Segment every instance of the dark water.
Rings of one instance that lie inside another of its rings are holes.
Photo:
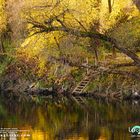
[[[6,131],[5,136],[7,140],[127,140],[131,139],[131,133],[127,131],[129,127],[135,125],[140,125],[140,108],[138,104],[124,103],[118,103],[113,104],[102,102],[91,100],[93,101],[89,101],[89,105],[85,107],[81,107],[73,103],[70,103],[66,105],[62,104],[57,104],[53,103],[46,105],[38,105],[29,103],[25,103],[9,102],[5,101],[5,103],[0,102],[0,129]],[[2,140],[4,140],[4,134],[1,132],[0,136]],[[8,134],[10,137],[8,138]]]

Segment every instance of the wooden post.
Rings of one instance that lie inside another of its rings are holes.
[[[89,68],[88,67],[89,61],[87,56],[86,61],[86,66],[87,66],[86,70],[86,74],[89,74]]]

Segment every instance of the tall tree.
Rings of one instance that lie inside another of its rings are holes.
[[[11,35],[12,40],[13,42],[17,42],[19,43],[22,38],[24,33],[22,32],[26,31],[24,29],[25,24],[23,23],[23,19],[21,17],[21,13],[24,7],[25,2],[23,1],[25,0],[6,0],[6,5],[5,9],[7,16],[7,25],[8,25],[10,29],[12,34]]]
[[[111,0],[108,0],[108,3],[109,13],[113,12],[112,11],[112,4]]]
[[[90,51],[94,52],[95,58],[95,65],[98,65],[99,58],[98,54],[99,56],[98,48],[100,44],[100,40],[95,38],[91,38],[90,41]],[[99,28],[100,24],[98,19],[96,22],[95,20],[92,26],[91,24],[91,29],[90,27],[91,32],[99,32]]]
[[[100,8],[101,0],[96,0],[95,4],[94,5],[95,10],[96,8],[97,17],[92,23],[90,28],[91,32],[99,32],[100,28],[100,17],[99,19],[100,15]],[[95,38],[91,38],[90,43],[90,50],[94,52],[95,56],[95,65],[98,65],[99,57],[99,53],[98,48],[100,44],[100,40],[99,40]]]
[[[112,0],[108,0],[108,6],[109,14],[113,13],[112,12],[112,8],[113,4],[112,5]],[[114,46],[113,45],[112,52],[113,58],[117,57],[116,56],[116,51]]]

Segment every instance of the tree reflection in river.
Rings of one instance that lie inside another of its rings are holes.
[[[135,125],[139,125],[140,120],[139,116],[140,116],[139,106],[134,106],[129,103],[117,104],[108,104],[104,102],[98,102],[93,100],[89,102],[88,106],[83,108],[73,103],[67,104],[68,105],[61,104],[57,105],[53,104],[48,104],[45,108],[45,106],[38,105],[27,103],[18,103],[14,102],[6,103],[0,105],[0,126],[6,128],[12,128],[25,129],[30,130],[31,136],[26,138],[22,137],[16,139],[26,140],[24,139],[35,140],[127,140],[131,139],[131,135],[128,131],[128,127]]]

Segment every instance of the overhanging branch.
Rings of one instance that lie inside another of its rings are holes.
[[[121,52],[128,56],[129,57],[134,61],[136,65],[140,67],[140,59],[136,54],[121,46],[119,44],[116,39],[109,37],[106,35],[100,33],[87,31],[82,31],[75,29],[67,27],[62,25],[62,24],[61,22],[61,26],[52,26],[32,21],[28,21],[28,23],[32,24],[32,28],[37,29],[37,33],[39,33],[38,29],[39,31],[40,29],[40,33],[46,32],[44,33],[56,32],[56,31],[60,32],[64,32],[69,34],[74,35],[78,37],[87,38],[94,38],[109,42],[113,46]],[[57,21],[59,21],[58,19]]]

